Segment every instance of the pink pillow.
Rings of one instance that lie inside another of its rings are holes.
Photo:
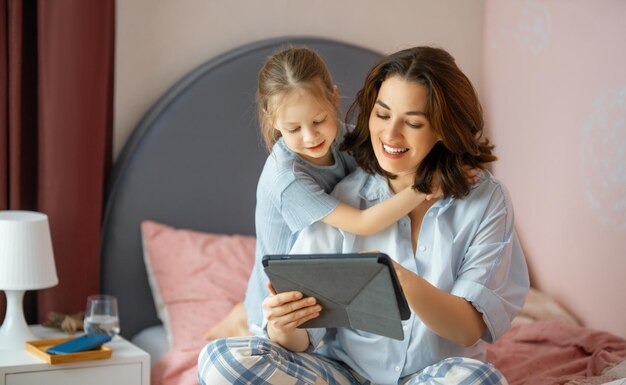
[[[149,280],[159,317],[166,328],[171,348],[190,348],[207,343],[203,338],[204,333],[226,316],[235,304],[243,300],[249,276],[253,266],[255,251],[255,238],[251,236],[213,234],[175,228],[151,221],[144,221],[141,225],[145,261]]]

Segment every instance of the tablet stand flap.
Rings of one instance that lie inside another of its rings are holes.
[[[332,298],[334,302],[346,307],[364,288],[368,286],[371,280],[385,267],[372,259],[351,258],[339,262],[331,260],[299,260],[297,269],[293,269],[293,262],[287,261],[274,261],[266,271],[275,289],[279,292],[287,290],[277,285],[276,279],[285,280],[290,283],[284,287],[294,291],[295,286],[306,295],[314,296],[320,300],[324,298],[328,299]]]
[[[348,316],[350,320],[351,327],[357,329],[402,340],[404,336],[400,319],[400,314],[395,297],[390,297],[389,292],[393,293],[391,278],[387,268],[381,268],[377,275],[371,279],[367,286],[355,297],[347,307]]]

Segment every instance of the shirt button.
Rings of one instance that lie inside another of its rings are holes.
[[[406,331],[408,330],[408,326],[404,325],[406,326],[403,326],[403,330]]]
[[[426,249],[427,248],[423,245],[422,244],[419,248],[420,251],[425,251]]]
[[[400,372],[401,368],[398,366],[397,366],[394,368],[396,372]]]
[[[433,217],[434,215],[434,214],[432,211],[428,213],[429,218],[430,217]]]

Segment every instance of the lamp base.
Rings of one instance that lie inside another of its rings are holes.
[[[38,339],[29,329],[24,317],[23,308],[23,302],[24,290],[5,290],[7,301],[7,307],[4,321],[0,330],[0,350],[25,350],[25,341],[34,340]]]

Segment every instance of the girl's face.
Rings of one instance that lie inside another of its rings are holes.
[[[416,171],[420,163],[430,151],[439,139],[425,115],[425,109],[427,97],[427,89],[418,83],[407,81],[398,76],[392,76],[382,82],[369,121],[369,126],[372,145],[378,162],[383,170],[398,176],[395,180],[391,181],[392,186],[398,183],[398,187],[403,187],[413,183]]]
[[[306,160],[317,165],[332,165],[334,161],[330,148],[337,135],[338,130],[336,116],[336,112],[327,106],[323,106],[318,99],[305,90],[296,90],[282,98],[282,106],[278,109],[274,128],[280,131],[288,148]]]

